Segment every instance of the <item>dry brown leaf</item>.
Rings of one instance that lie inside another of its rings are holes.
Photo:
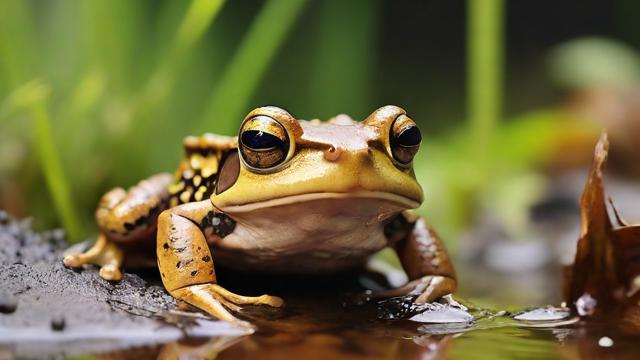
[[[640,225],[627,225],[612,205],[617,226],[613,226],[606,204],[603,177],[603,171],[607,160],[609,145],[607,134],[603,132],[595,148],[593,165],[581,199],[581,233],[573,266],[568,269],[565,285],[565,300],[582,315],[600,312],[614,307],[630,305],[637,306],[640,292],[636,292],[634,281],[640,274]],[[580,308],[585,299],[589,301],[593,298],[592,307],[585,310]]]

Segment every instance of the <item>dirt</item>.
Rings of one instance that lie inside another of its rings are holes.
[[[188,333],[205,336],[222,335],[240,335],[247,331],[235,329],[223,322],[174,314],[176,301],[159,285],[149,283],[136,274],[125,273],[122,281],[113,284],[99,277],[97,268],[87,268],[77,271],[65,268],[62,263],[62,253],[66,247],[64,232],[57,230],[38,233],[32,230],[29,220],[14,220],[0,210],[0,359],[3,351],[16,355],[32,357],[70,356],[89,352],[94,353],[102,351],[170,341],[179,338]],[[185,322],[194,325],[185,327]]]

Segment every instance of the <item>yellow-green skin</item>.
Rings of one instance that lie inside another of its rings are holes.
[[[156,235],[157,259],[164,287],[175,297],[202,309],[221,319],[246,325],[226,310],[239,311],[242,304],[263,304],[280,307],[284,302],[276,296],[245,297],[231,293],[217,284],[214,265],[266,272],[330,273],[363,266],[369,256],[387,246],[395,249],[410,280],[404,287],[381,294],[387,296],[415,294],[417,302],[427,302],[453,292],[456,286],[455,272],[442,242],[428,225],[408,210],[419,206],[423,200],[423,193],[410,164],[400,163],[394,159],[389,138],[395,119],[413,123],[402,108],[385,105],[360,123],[343,114],[326,122],[297,120],[285,110],[275,107],[257,108],[248,114],[241,128],[265,125],[250,121],[258,116],[266,116],[280,124],[292,146],[281,164],[267,171],[259,171],[247,163],[239,151],[237,138],[209,134],[185,139],[186,156],[175,175],[160,174],[143,181],[127,192],[119,187],[104,195],[95,214],[102,233],[93,248],[82,254],[68,256],[64,261],[67,266],[76,267],[89,263],[101,265],[101,276],[109,280],[120,280],[123,255],[118,244],[144,242]]]

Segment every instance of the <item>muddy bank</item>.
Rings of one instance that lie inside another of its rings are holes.
[[[148,344],[162,343],[182,337],[186,333],[196,336],[237,335],[244,333],[222,322],[209,320],[202,316],[176,315],[175,308],[176,302],[161,286],[150,284],[137,275],[126,273],[122,282],[111,283],[100,278],[96,268],[75,271],[64,267],[61,262],[62,252],[66,245],[63,232],[59,230],[39,233],[32,231],[29,220],[13,220],[0,211],[0,351],[31,357],[52,356],[68,356],[88,352],[92,353]]]

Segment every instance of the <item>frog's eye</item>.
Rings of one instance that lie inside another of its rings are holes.
[[[421,141],[421,134],[419,129],[414,121],[405,115],[399,115],[394,121],[391,126],[389,142],[392,155],[394,160],[401,165],[409,165],[413,159],[419,148]]]
[[[278,122],[270,117],[262,115],[258,115],[246,121],[241,128],[239,141],[240,145],[240,152],[245,163],[250,169],[261,171],[268,170],[284,162],[289,152],[290,144],[289,137],[285,128]]]

